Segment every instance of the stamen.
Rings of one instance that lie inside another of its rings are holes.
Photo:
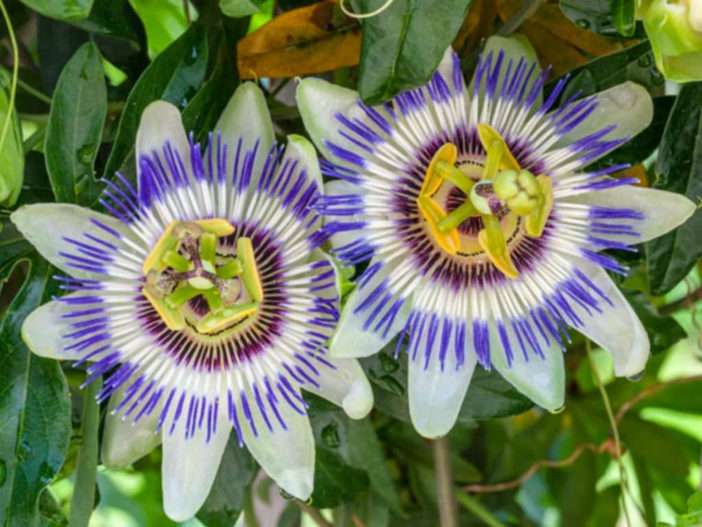
[[[417,201],[420,209],[429,226],[432,235],[441,248],[450,254],[456,254],[460,246],[460,238],[456,229],[454,228],[446,232],[442,232],[439,226],[440,222],[447,217],[443,208],[429,197],[420,197]]]
[[[552,182],[548,176],[540,175],[535,178],[540,191],[538,204],[526,219],[525,225],[525,229],[528,235],[534,237],[540,237],[543,233],[547,221],[553,207],[554,200]]]
[[[478,234],[478,240],[480,245],[495,266],[504,274],[508,277],[514,279],[518,277],[519,273],[512,262],[510,254],[500,223],[499,219],[491,215],[482,215],[483,222],[486,227]]]

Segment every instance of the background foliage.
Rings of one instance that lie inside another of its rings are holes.
[[[25,178],[16,204],[1,195],[0,278],[4,283],[0,304],[0,517],[2,525],[91,526],[170,525],[160,504],[160,453],[158,449],[126,471],[108,472],[98,465],[102,408],[86,403],[92,392],[77,389],[85,376],[82,370],[30,355],[20,338],[21,321],[37,305],[59,292],[50,277],[55,273],[9,223],[8,213],[19,204],[52,200],[96,207],[104,177],[134,177],[133,145],[140,114],[151,100],[165,99],[181,107],[186,127],[202,141],[241,79],[256,79],[266,91],[278,134],[304,133],[294,101],[294,76],[322,72],[337,83],[358,89],[363,99],[374,104],[427,81],[449,43],[459,52],[466,75],[471,75],[484,37],[519,33],[531,41],[543,66],[553,64],[552,82],[569,73],[563,101],[578,89],[585,96],[630,79],[645,86],[654,98],[655,114],[651,127],[598,163],[630,163],[641,184],[683,193],[696,202],[702,194],[702,83],[666,86],[641,25],[634,20],[634,0],[565,0],[548,2],[504,0],[395,0],[387,10],[361,22],[345,15],[333,1],[274,0],[7,0],[5,4],[19,43],[19,86],[13,108],[9,100],[13,59],[6,26],[2,27],[0,118],[9,115],[18,132],[0,148],[2,184]],[[700,329],[702,214],[698,211],[686,225],[625,257],[633,273],[620,285],[646,326],[655,354],[640,380],[613,379],[611,358],[576,338],[566,356],[568,379],[567,408],[553,415],[535,408],[495,373],[477,369],[457,425],[448,438],[460,525],[528,525],[608,526],[629,520],[631,525],[702,525],[700,454],[702,450],[702,336]],[[231,442],[206,505],[188,525],[232,526],[244,509],[247,525],[304,525],[372,527],[437,525],[437,473],[431,445],[413,431],[408,419],[405,358],[393,359],[394,342],[385,351],[362,362],[375,390],[376,408],[366,420],[350,421],[340,409],[310,395],[310,411],[317,443],[316,491],[307,505],[287,500],[259,470],[247,452]],[[358,13],[377,9],[385,0],[360,0],[352,5]]]

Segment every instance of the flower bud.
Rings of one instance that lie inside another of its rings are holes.
[[[679,0],[675,3],[664,0],[641,0],[637,8],[637,17],[642,18],[653,49],[657,68],[662,72],[666,79],[677,82],[684,82],[695,81],[702,79],[702,0]]]

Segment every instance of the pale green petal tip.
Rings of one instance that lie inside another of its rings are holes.
[[[366,331],[361,331],[356,328],[351,328],[347,331],[341,326],[332,338],[329,349],[329,353],[331,357],[340,358],[360,358],[372,355],[380,349],[383,344],[382,339],[378,338],[374,333]]]
[[[135,423],[124,421],[121,417],[114,415],[109,415],[106,420],[105,431],[101,451],[102,462],[105,467],[112,470],[122,469],[130,465],[147,454],[161,443],[161,434],[154,431],[156,423]],[[110,424],[110,420],[121,421]]]
[[[245,82],[237,88],[224,109],[215,127],[215,132],[220,132],[225,142],[234,144],[240,136],[245,138],[245,147],[250,148],[256,140],[260,141],[265,153],[275,139],[273,124],[265,97],[261,89],[254,82]]]
[[[311,496],[313,489],[313,469],[303,468],[296,469],[284,470],[275,480],[279,487],[286,491],[289,494],[302,501],[307,501]]]
[[[365,375],[361,374],[352,384],[348,393],[342,402],[343,408],[347,415],[353,419],[361,419],[367,416],[370,412],[373,406],[374,400],[372,389]]]
[[[47,321],[55,319],[50,311],[54,308],[56,302],[51,302],[32,311],[25,319],[21,328],[21,337],[24,342],[32,353],[42,357],[56,359],[65,359],[69,357],[63,356],[63,348],[60,341],[60,328],[53,324],[47,324]]]
[[[302,162],[309,178],[317,182],[319,191],[322,191],[324,185],[316,151],[312,143],[306,138],[297,134],[290,134],[287,139],[288,139],[286,154],[291,155]]]
[[[527,61],[531,62],[536,61],[537,55],[535,50],[527,38],[522,35],[515,35],[508,37],[493,35],[488,38],[482,53],[486,57],[491,51],[495,54],[502,50],[505,54],[507,59],[512,58],[517,60],[523,56]]]

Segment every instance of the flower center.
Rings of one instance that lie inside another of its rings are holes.
[[[487,124],[479,123],[478,128],[479,138],[487,154],[484,166],[476,172],[476,166],[464,164],[456,166],[458,152],[454,143],[446,143],[437,150],[427,169],[417,202],[420,211],[427,223],[430,233],[438,245],[449,254],[455,255],[462,245],[458,227],[471,218],[481,218],[483,227],[477,237],[479,247],[503,274],[514,280],[519,274],[512,261],[502,220],[504,216],[513,218],[504,225],[513,226],[523,224],[526,235],[537,238],[542,235],[553,205],[553,193],[550,179],[544,175],[535,176],[520,166],[499,133]],[[464,202],[448,212],[433,198],[444,181],[448,181],[464,194]],[[518,217],[522,218],[523,222],[515,222]]]
[[[218,332],[255,313],[263,299],[263,291],[250,238],[238,237],[235,255],[218,255],[218,239],[233,234],[234,228],[227,220],[216,218],[184,222],[175,220],[167,227],[146,259],[141,270],[146,278],[142,291],[169,329],[180,330],[184,328],[188,317],[187,302],[199,296],[203,297],[209,309],[208,313],[192,321],[197,332],[205,334]]]

